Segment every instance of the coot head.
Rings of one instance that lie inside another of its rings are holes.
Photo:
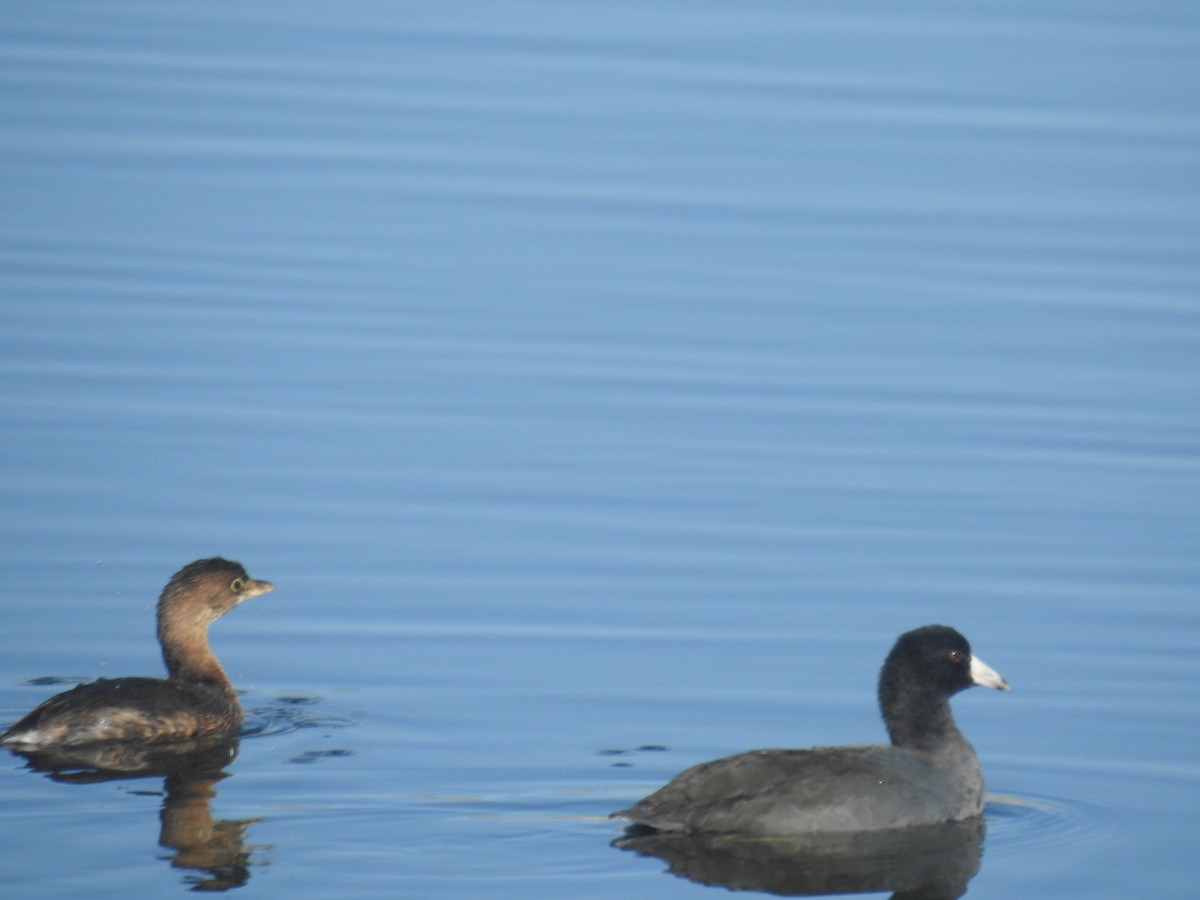
[[[949,626],[931,625],[909,631],[899,637],[884,662],[879,681],[879,702],[892,743],[901,746],[928,746],[954,727],[946,701],[951,696],[974,685],[1009,691],[1009,685],[1001,676],[973,654],[966,638]]]

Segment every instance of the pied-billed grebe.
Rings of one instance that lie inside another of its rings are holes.
[[[632,807],[612,815],[661,831],[790,835],[820,832],[852,832],[962,820],[982,813],[985,785],[975,753],[954,723],[948,697],[974,684],[1009,691],[1006,681],[972,654],[967,640],[954,629],[943,626],[926,626],[901,635],[886,659],[880,675],[879,701],[892,744],[828,747],[803,750],[759,750],[723,758],[690,768]]]
[[[219,558],[193,561],[174,575],[164,589],[157,604],[158,636],[168,674],[166,680],[141,677],[102,679],[56,695],[35,708],[0,737],[0,742],[18,749],[78,745],[104,741],[167,741],[235,731],[243,720],[237,694],[208,643],[208,627],[212,622],[245,600],[273,590],[272,583],[250,579],[241,564]]]

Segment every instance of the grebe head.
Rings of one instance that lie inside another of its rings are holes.
[[[251,579],[240,563],[219,558],[211,558],[192,562],[177,572],[163,590],[158,607],[160,617],[178,617],[210,623],[244,601],[272,590],[274,585],[270,582]]]

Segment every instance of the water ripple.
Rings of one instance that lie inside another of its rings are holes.
[[[1094,803],[1073,798],[1006,794],[989,796],[986,808],[987,826],[987,850],[989,857],[1023,854],[1032,849],[1092,841],[1103,835],[1115,832],[1118,818],[1115,810],[1106,809]]]
[[[89,682],[94,679],[82,676],[38,676],[18,683],[22,686],[72,686]]]
[[[297,695],[285,695],[274,698],[266,705],[247,710],[246,723],[242,731],[242,737],[275,736],[293,733],[305,729],[320,729],[345,728],[358,724],[358,716],[344,710],[332,710],[327,707],[323,698],[317,696]]]

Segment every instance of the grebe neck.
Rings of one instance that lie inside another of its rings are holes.
[[[213,684],[228,693],[234,693],[233,686],[210,646],[208,639],[208,623],[197,621],[182,624],[177,617],[161,616],[159,620],[158,634],[169,679]]]

